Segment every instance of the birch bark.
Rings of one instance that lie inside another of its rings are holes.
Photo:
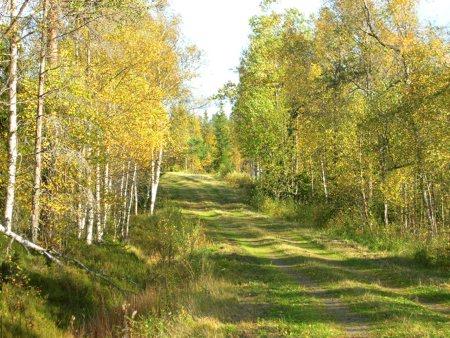
[[[17,77],[19,35],[17,25],[15,21],[18,14],[17,4],[16,0],[10,0],[10,22],[11,26],[10,35],[10,52],[9,69],[7,82],[8,90],[8,98],[9,102],[8,106],[9,114],[8,154],[8,177],[6,193],[4,217],[6,231],[11,231],[14,206],[16,182],[17,164],[18,151],[17,146]]]
[[[103,240],[102,216],[101,213],[101,174],[100,165],[97,161],[96,168],[96,184],[95,205],[96,221],[97,237],[97,241],[100,242]]]
[[[86,209],[85,207],[80,200],[78,204],[78,239],[82,239],[86,224]]]
[[[131,210],[134,197],[134,192],[136,189],[137,166],[135,163],[133,173],[129,199],[127,212],[126,216],[125,231],[125,238],[128,238],[129,229],[130,221]]]
[[[134,214],[137,215],[138,215],[138,177],[137,170],[137,166],[135,163],[134,174],[134,210]]]
[[[92,190],[92,175],[91,170],[89,167],[88,174],[87,184],[88,188],[88,213],[87,232],[86,241],[88,245],[91,245],[93,242],[94,217],[94,194]]]
[[[37,243],[39,230],[40,212],[40,202],[42,179],[42,150],[43,128],[44,115],[45,95],[46,66],[47,42],[46,29],[45,25],[47,18],[47,0],[43,0],[42,16],[41,39],[41,48],[39,58],[39,72],[37,106],[35,138],[35,166],[32,203],[32,220],[31,225],[32,241]]]
[[[161,149],[160,149],[158,154],[158,158],[155,162],[155,167],[152,186],[151,195],[151,199],[150,214],[153,215],[154,213],[156,202],[157,194],[160,178],[161,170],[161,166],[163,154],[163,150]]]
[[[110,211],[109,195],[111,191],[112,185],[112,181],[110,180],[109,173],[109,163],[107,162],[105,166],[104,179],[104,206],[103,225],[103,229],[106,229]]]
[[[121,210],[122,201],[124,193],[125,175],[125,165],[123,165],[122,168],[122,173],[121,177],[119,194],[119,198],[115,200],[115,209],[114,213],[115,217],[114,222],[114,239],[118,238],[117,237],[118,228],[121,226],[121,221],[122,217]]]
[[[130,161],[128,161],[128,163],[125,178],[125,183],[123,199],[123,205],[121,221],[121,235],[123,239],[125,236],[126,225],[127,215],[128,190],[129,182]]]
[[[328,201],[328,189],[326,175],[325,167],[323,159],[322,158],[321,162],[322,180],[324,192],[326,200]]]

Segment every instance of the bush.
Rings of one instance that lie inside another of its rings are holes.
[[[298,221],[298,213],[297,215],[298,208],[296,204],[293,200],[288,199],[284,200],[278,200],[266,197],[262,201],[260,208],[262,211],[275,217],[284,219],[290,221]]]
[[[289,199],[275,199],[266,195],[259,189],[254,189],[249,203],[258,210],[269,215],[286,220],[298,222],[303,226],[319,228],[325,227],[336,212],[333,206],[321,203],[311,204],[313,203],[304,203],[298,202],[291,198]]]
[[[151,223],[154,230],[150,239],[150,248],[154,254],[159,256],[163,262],[170,262],[176,259],[185,259],[191,255],[195,249],[197,249],[204,240],[203,230],[199,221],[188,218],[183,215],[180,209],[173,207],[168,207],[158,212],[158,214],[151,219]]]
[[[2,284],[11,283],[27,284],[23,282],[27,277],[23,274],[22,270],[19,265],[19,261],[20,257],[15,251],[11,257],[6,257],[6,259],[0,263],[0,289],[1,291]]]
[[[438,243],[434,242],[432,243],[426,244],[417,248],[414,254],[414,259],[419,263],[425,266],[430,267],[439,267],[450,268],[450,243]]]
[[[227,182],[234,187],[247,189],[249,188],[253,188],[254,184],[252,179],[248,174],[234,171],[235,172],[228,173],[225,177],[226,182]]]

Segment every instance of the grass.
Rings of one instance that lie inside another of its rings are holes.
[[[424,229],[417,229],[414,233],[405,230],[404,225],[393,223],[387,225],[379,223],[376,219],[372,219],[372,226],[368,226],[357,208],[338,206],[332,203],[319,202],[309,203],[300,203],[290,199],[275,199],[266,195],[252,183],[249,177],[245,180],[241,174],[239,181],[231,180],[230,183],[243,188],[252,206],[259,211],[274,218],[299,224],[303,227],[320,230],[332,237],[343,239],[361,244],[374,251],[388,251],[412,258],[419,264],[450,269],[450,231],[442,231],[438,236],[431,238],[429,232]]]
[[[178,311],[183,302],[184,295],[189,294],[203,274],[202,237],[198,226],[173,209],[162,209],[158,217],[138,216],[133,219],[131,237],[127,243],[108,241],[90,247],[77,241],[67,246],[72,250],[66,254],[85,264],[91,270],[108,277],[109,283],[69,264],[63,268],[47,262],[41,257],[29,254],[21,247],[14,244],[12,258],[3,257],[0,261],[1,266],[0,283],[0,337],[51,337],[96,336],[100,337],[119,336],[135,331],[140,322],[151,320],[155,322],[168,320],[166,314]],[[6,239],[0,237],[0,251],[4,252],[9,243]],[[161,236],[164,236],[165,246],[161,246]]]
[[[336,300],[348,310],[350,318],[360,322],[366,327],[361,336],[436,337],[450,336],[449,310],[450,306],[449,271],[444,269],[432,269],[417,264],[412,260],[387,252],[373,252],[362,246],[349,241],[343,241],[295,222],[284,221],[255,212],[246,205],[244,193],[208,176],[169,173],[165,176],[163,182],[163,193],[166,198],[177,202],[187,215],[200,218],[205,222],[208,236],[214,244],[210,257],[215,268],[213,277],[223,290],[218,293],[209,291],[209,297],[197,297],[199,303],[191,308],[194,323],[207,322],[212,323],[208,335],[262,336],[283,335],[324,337],[348,335],[353,324],[351,320],[334,316],[329,304]],[[289,267],[289,273],[279,268],[279,264]]]
[[[403,225],[392,223],[388,225],[382,224],[373,218],[371,227],[367,226],[359,211],[353,207],[337,207],[336,205],[318,202],[314,203],[300,203],[290,199],[276,199],[266,196],[254,187],[249,189],[248,182],[242,185],[252,206],[261,212],[274,218],[299,224],[303,227],[320,230],[330,236],[358,243],[374,251],[389,251],[407,257],[412,258],[418,263],[425,266],[445,268],[450,269],[450,231],[442,231],[438,236],[431,238],[429,232],[419,228],[413,233],[405,230]]]
[[[91,247],[80,246],[70,254],[91,268],[108,275],[123,292],[75,268],[62,269],[46,263],[43,258],[27,254],[21,247],[14,247],[14,259],[2,264],[2,277],[9,276],[2,283],[0,306],[2,336],[14,337],[122,336],[128,334],[152,337],[242,337],[265,336],[326,337],[358,336],[415,337],[450,337],[450,304],[449,271],[417,265],[414,260],[388,252],[373,252],[363,246],[308,227],[297,221],[285,221],[256,212],[246,203],[245,191],[208,175],[194,175],[179,173],[168,173],[163,176],[160,207],[167,210],[180,207],[184,216],[172,213],[156,226],[156,220],[141,215],[133,219],[130,242],[124,244],[109,242]],[[0,249],[3,253],[8,243],[0,237]],[[163,243],[165,238],[178,243],[176,247]],[[186,228],[196,234],[194,239],[184,233]],[[205,235],[200,234],[198,219],[202,222]],[[195,250],[189,250],[189,243],[195,243]]]

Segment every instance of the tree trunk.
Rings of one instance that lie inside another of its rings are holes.
[[[58,60],[58,39],[57,41],[59,26],[59,7],[58,0],[48,0],[49,4],[48,15],[49,27],[48,25],[49,54],[48,56],[49,60],[49,64],[53,65],[57,64]]]
[[[96,171],[96,184],[95,205],[96,219],[97,237],[97,241],[100,242],[103,240],[102,216],[101,211],[101,176],[100,163],[99,165],[98,160],[97,158]]]
[[[78,192],[78,204],[77,208],[78,214],[78,238],[81,239],[83,237],[86,225],[87,203],[83,199],[83,197],[86,197],[86,191],[82,187],[82,177],[85,170],[81,164],[78,173],[78,182],[77,182],[79,187]],[[85,159],[86,150],[83,146],[81,153],[81,159]]]
[[[328,200],[328,188],[327,184],[326,173],[323,159],[321,159],[321,163],[322,179],[324,192],[326,200],[327,202]]]
[[[137,167],[135,164],[134,173],[134,179],[135,183],[134,184],[134,214],[137,215],[138,215],[138,200],[139,202],[138,195],[138,176]]]
[[[137,189],[137,184],[136,186],[137,180],[137,166],[135,163],[134,168],[130,192],[129,202],[127,211],[125,229],[125,238],[128,238],[130,219],[131,211],[134,197],[134,193]]]
[[[62,265],[62,263],[52,254],[46,249],[28,240],[21,236],[16,233],[9,230],[2,225],[0,223],[0,232],[19,243],[24,246],[33,250],[41,254],[60,265]]]
[[[18,20],[17,5],[16,0],[10,0],[10,21],[12,26],[10,33],[10,54],[8,78],[7,83],[8,87],[9,113],[9,129],[8,152],[8,177],[6,193],[4,216],[6,230],[11,232],[14,206],[16,182],[17,164],[18,151],[17,142],[17,74],[19,43],[19,38],[17,26],[14,19]]]
[[[404,217],[404,225],[405,233],[407,233],[409,229],[409,211],[408,192],[408,186],[405,182],[403,185],[403,199]]]
[[[32,241],[36,243],[38,239],[40,216],[40,203],[42,174],[42,149],[43,129],[44,115],[45,93],[46,67],[46,58],[47,40],[45,23],[47,19],[47,0],[43,0],[42,16],[41,41],[41,47],[39,59],[39,70],[37,108],[35,138],[35,166],[33,190],[32,205],[32,220],[31,225]]]
[[[425,204],[426,206],[426,211],[431,229],[431,233],[432,237],[436,237],[437,235],[437,225],[435,213],[434,203],[431,188],[433,183],[429,183],[424,177],[425,190],[423,191]]]
[[[388,203],[386,199],[384,202],[384,222],[387,227],[389,224],[388,207]]]
[[[94,194],[92,190],[92,175],[91,170],[89,167],[88,174],[87,184],[88,194],[88,213],[87,232],[86,241],[88,245],[91,245],[93,242],[94,216],[94,211],[95,207],[94,202]]]
[[[367,197],[366,192],[366,186],[364,178],[363,160],[361,140],[359,143],[359,155],[360,177],[360,184],[361,194],[363,205],[364,215],[366,222],[370,229],[372,228],[371,219],[369,210]]]
[[[313,161],[311,157],[310,162],[310,172],[311,188],[311,198],[314,198],[314,178]]]
[[[149,206],[149,202],[151,197],[151,190],[153,179],[151,173],[150,178],[150,179],[147,186],[147,191],[144,205],[144,209],[147,210]]]
[[[125,164],[123,164],[122,167],[122,174],[120,183],[119,198],[115,200],[115,214],[116,216],[114,222],[114,239],[118,238],[117,237],[118,228],[121,226],[121,221],[122,217],[121,210],[122,201],[124,193],[125,177]]]
[[[442,227],[444,227],[446,223],[446,205],[444,196],[445,196],[443,191],[441,194],[441,215]]]
[[[128,201],[128,191],[129,181],[130,161],[128,161],[128,163],[125,178],[125,183],[123,199],[123,205],[121,221],[121,235],[123,239],[125,236],[126,225],[127,217],[127,213],[128,207],[127,209]]]
[[[83,236],[86,224],[86,209],[85,207],[80,200],[78,204],[78,237],[80,240]]]
[[[163,154],[163,150],[161,148],[159,151],[158,158],[155,162],[155,164],[154,173],[152,173],[153,179],[151,193],[151,199],[150,214],[153,215],[155,207],[157,194],[159,183],[161,170],[161,166]]]
[[[152,155],[150,173],[150,178],[148,183],[146,200],[145,203],[144,207],[146,210],[150,207],[149,203],[151,199],[151,193],[154,182],[155,164],[154,153],[152,150]]]
[[[110,180],[109,173],[109,163],[107,162],[105,166],[104,179],[104,206],[103,225],[103,229],[106,229],[110,211],[109,196],[112,186],[112,181]]]

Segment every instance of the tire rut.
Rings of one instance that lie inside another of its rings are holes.
[[[343,327],[347,337],[366,337],[369,327],[364,318],[361,317],[351,311],[346,304],[345,304],[337,298],[333,297],[329,297],[327,290],[320,287],[311,279],[301,274],[291,266],[283,264],[281,258],[272,258],[272,263],[290,277],[301,285],[308,289],[308,292],[315,297],[320,299],[325,311]]]

